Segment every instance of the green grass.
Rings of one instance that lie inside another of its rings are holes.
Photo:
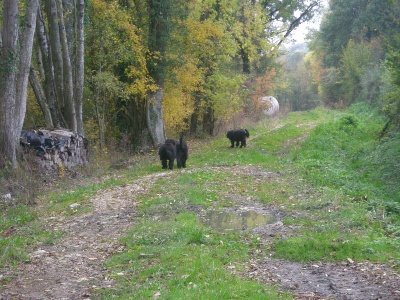
[[[240,237],[235,234],[222,234],[203,227],[198,221],[196,215],[184,212],[179,214],[172,220],[153,222],[145,219],[131,230],[123,240],[129,250],[112,258],[106,266],[113,270],[111,275],[118,283],[118,290],[103,290],[99,295],[101,299],[130,299],[132,295],[132,286],[135,286],[135,299],[148,299],[159,293],[165,299],[290,299],[288,294],[281,295],[271,289],[253,281],[243,279],[232,274],[229,270],[242,268],[241,264],[247,257],[249,247],[240,241]]]
[[[400,155],[400,141],[395,138],[390,139],[389,145],[385,145],[385,141],[378,141],[379,132],[383,125],[379,120],[379,116],[376,116],[377,121],[371,117],[367,118],[363,115],[345,114],[338,120],[322,124],[315,129],[299,150],[293,154],[293,159],[311,183],[320,186],[327,186],[344,192],[350,196],[355,198],[367,195],[373,197],[377,196],[389,199],[395,196],[399,201],[400,187],[396,176],[397,168],[393,168],[393,162],[399,161]],[[391,151],[383,151],[382,147],[388,150],[390,146]]]
[[[398,254],[398,245],[391,244],[378,233],[371,232],[369,235],[361,236],[336,230],[332,230],[313,232],[306,232],[301,236],[288,239],[280,240],[275,243],[274,248],[277,257],[294,261],[306,262],[317,261],[344,261],[348,258],[357,261],[381,261],[387,259],[400,258]]]
[[[36,213],[29,207],[24,205],[19,205],[15,207],[11,207],[1,210],[0,227],[0,266],[10,265],[13,266],[17,264],[28,260],[27,253],[28,250],[43,244],[52,244],[58,239],[59,234],[49,232],[38,222]]]
[[[15,207],[10,207],[1,211],[0,226],[0,231],[6,230],[12,226],[20,227],[32,221],[36,218],[35,213],[26,206],[24,205],[19,205]]]
[[[85,199],[86,199],[93,195],[100,190],[110,187],[124,184],[127,180],[119,179],[114,179],[112,178],[99,183],[80,186],[61,193],[58,189],[45,196],[45,200],[48,205],[48,211],[57,213],[64,212],[68,211],[68,207],[72,204],[77,203],[83,203]],[[84,209],[80,208],[79,211],[84,211]]]
[[[291,155],[294,166],[307,182],[320,191],[318,198],[319,202],[303,200],[298,202],[302,210],[308,211],[307,221],[300,221],[304,228],[299,232],[299,236],[277,241],[275,246],[276,256],[293,260],[307,261],[318,260],[344,260],[346,256],[356,260],[366,260],[381,261],[400,260],[399,250],[400,244],[399,234],[400,222],[400,193],[397,169],[392,167],[400,162],[400,142],[397,137],[389,137],[382,141],[378,140],[379,132],[384,123],[376,113],[356,106],[349,110],[356,114],[343,113],[331,121],[318,125],[300,147],[294,150]],[[342,245],[336,241],[341,240],[347,241]]]

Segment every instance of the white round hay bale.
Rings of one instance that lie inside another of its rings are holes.
[[[279,111],[279,104],[277,100],[277,99],[272,96],[267,96],[259,98],[259,100],[262,110],[265,115],[271,116],[275,114]]]

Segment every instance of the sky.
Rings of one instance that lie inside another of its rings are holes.
[[[305,38],[310,29],[319,29],[320,23],[322,18],[322,14],[319,14],[314,17],[310,22],[306,22],[299,25],[299,27],[294,30],[289,38],[288,43],[289,44],[305,43]],[[322,1],[324,8],[328,7],[328,0],[323,0],[325,1]]]

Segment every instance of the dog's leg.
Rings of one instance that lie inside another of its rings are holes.
[[[242,140],[241,141],[240,148],[245,147],[246,147],[246,140],[244,139]]]
[[[169,161],[169,169],[172,170],[173,170],[174,160],[172,159],[170,160]]]
[[[161,161],[162,163],[162,169],[167,169],[168,168],[167,161],[168,160],[163,160]]]
[[[181,158],[177,157],[177,167],[180,168],[182,167]]]

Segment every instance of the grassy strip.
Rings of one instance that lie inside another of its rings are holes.
[[[45,244],[53,244],[58,237],[58,234],[53,233],[46,231],[37,219],[37,215],[31,208],[24,205],[20,205],[6,209],[1,210],[0,225],[0,267],[7,265],[15,265],[21,262],[28,260],[27,254],[27,250]]]
[[[205,228],[198,221],[196,215],[182,211],[172,219],[155,222],[146,218],[131,230],[123,240],[128,250],[123,254],[115,256],[106,265],[113,270],[112,276],[118,282],[118,288],[111,290],[103,290],[100,298],[109,299],[128,299],[135,295],[135,299],[147,299],[160,296],[165,299],[290,299],[288,294],[280,294],[269,288],[250,280],[245,280],[233,275],[231,271],[241,267],[240,263],[246,259],[250,247],[241,242],[238,234],[221,234]]]

